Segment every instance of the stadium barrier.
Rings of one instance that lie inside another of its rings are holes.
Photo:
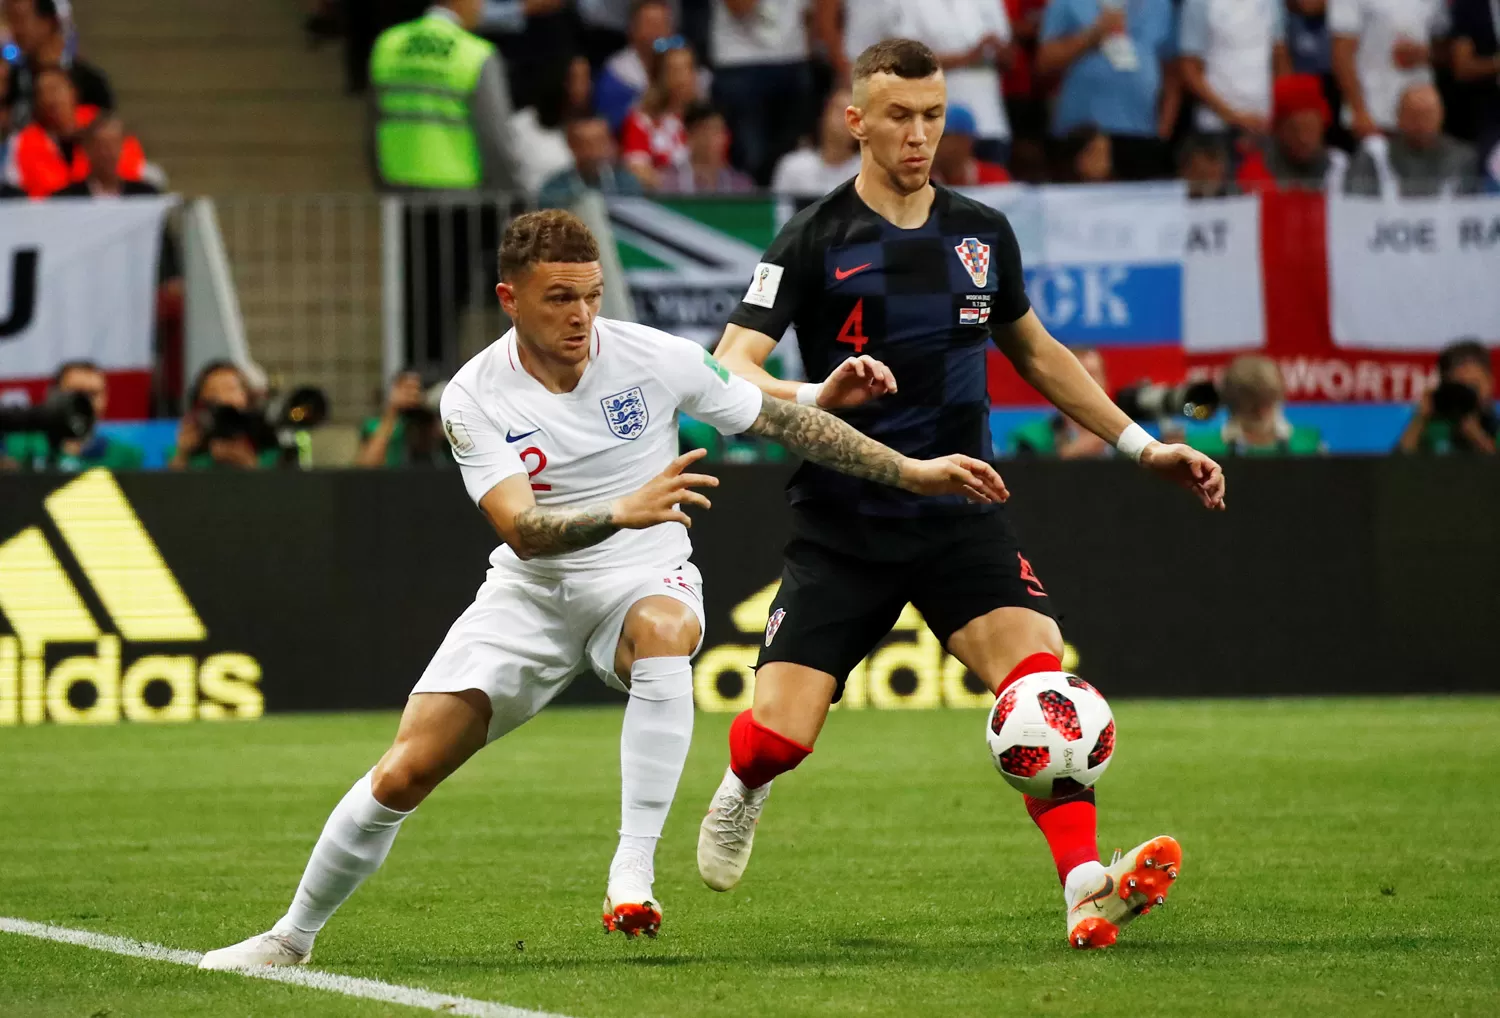
[[[95,471],[72,478],[25,475],[0,478],[0,725],[245,719],[271,712],[398,708],[449,625],[481,582],[494,539],[452,476],[417,471],[114,476]],[[1061,614],[1073,664],[1111,696],[1235,696],[1500,690],[1493,662],[1493,614],[1500,549],[1492,514],[1500,499],[1500,472],[1459,460],[1237,461],[1230,469],[1229,513],[1207,514],[1178,492],[1118,463],[1014,463],[1006,468],[1015,523]],[[706,576],[708,633],[696,666],[697,703],[708,711],[744,707],[787,527],[780,468],[724,466],[714,509],[693,527],[697,562]],[[984,706],[987,694],[937,644],[915,613],[906,614],[893,634],[854,672],[842,709]],[[586,675],[568,687],[563,702],[598,702],[617,696]]]

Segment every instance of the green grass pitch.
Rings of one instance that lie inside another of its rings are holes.
[[[477,757],[407,823],[387,864],[335,918],[318,942],[313,964],[327,970],[588,1018],[652,1016],[1179,1015],[1492,1015],[1500,1011],[1500,837],[1495,780],[1500,767],[1500,698],[1118,703],[1119,753],[1099,787],[1104,850],[1172,832],[1185,844],[1185,869],[1166,908],[1130,927],[1113,950],[1080,954],[1065,947],[1057,880],[1039,834],[985,757],[979,712],[835,713],[812,759],[778,785],[762,822],[754,861],[740,889],[721,896],[701,886],[694,865],[695,828],[724,764],[727,716],[704,716],[657,864],[666,928],[656,942],[602,935],[598,910],[618,817],[617,710],[551,711]],[[395,715],[273,717],[255,723],[158,727],[0,729],[0,914],[203,951],[263,930],[281,914],[327,811],[388,742]],[[418,1014],[405,1008],[0,934],[0,1014],[12,1018]]]

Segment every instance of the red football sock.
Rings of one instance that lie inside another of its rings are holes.
[[[732,770],[747,788],[759,788],[777,776],[796,767],[812,752],[811,748],[800,745],[755,721],[749,709],[736,716],[731,726],[729,737]]]
[[[1045,800],[1023,795],[1028,813],[1044,835],[1054,859],[1060,880],[1065,883],[1067,875],[1073,868],[1084,862],[1099,861],[1096,836],[1097,819],[1094,790],[1090,788],[1075,795],[1055,800]],[[1017,664],[1002,683],[999,692],[1026,675],[1049,671],[1062,671],[1061,661],[1055,656],[1044,652],[1030,655]]]
[[[1055,862],[1060,882],[1066,882],[1067,875],[1076,866],[1086,862],[1099,861],[1096,837],[1097,818],[1094,791],[1088,790],[1060,800],[1043,800],[1028,796],[1023,796],[1027,810],[1045,837]]]

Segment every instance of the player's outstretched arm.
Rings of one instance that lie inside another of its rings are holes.
[[[1143,434],[1090,376],[1069,349],[1052,337],[1032,310],[1017,320],[994,330],[995,343],[1014,365],[1020,375],[1072,420],[1158,474],[1195,494],[1207,509],[1225,509],[1225,481],[1221,467],[1214,460],[1187,446],[1137,438]]]
[[[693,488],[718,486],[717,478],[707,475],[684,473],[685,468],[707,453],[699,448],[676,458],[664,472],[628,496],[610,502],[582,507],[545,507],[536,505],[527,475],[511,475],[496,485],[480,501],[479,506],[506,544],[523,560],[581,550],[600,543],[621,529],[643,529],[663,522],[678,522],[691,527],[691,520],[679,507],[684,504],[711,508],[710,500]]]
[[[809,460],[837,471],[925,495],[961,494],[980,502],[1005,501],[1009,496],[1002,479],[988,463],[967,456],[953,455],[931,460],[911,459],[864,435],[838,418],[814,407],[797,404],[764,393],[761,412],[746,432],[767,437]]]
[[[715,352],[715,358],[731,371],[755,385],[764,393],[788,401],[814,405],[827,409],[847,409],[897,391],[897,385],[891,370],[880,361],[869,356],[852,356],[837,365],[821,384],[801,383],[777,379],[762,367],[778,342],[771,337],[742,326],[729,324]]]

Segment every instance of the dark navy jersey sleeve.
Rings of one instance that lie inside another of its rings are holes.
[[[800,214],[785,225],[756,266],[743,299],[730,316],[728,322],[780,340],[788,327],[798,319],[808,288],[807,271],[804,257],[807,217]],[[815,287],[817,280],[815,276],[812,281]]]
[[[1012,226],[1005,215],[996,211],[994,230],[996,235],[994,259],[998,273],[998,291],[990,323],[992,327],[1011,324],[1023,317],[1032,308],[1026,292],[1020,248]]]

